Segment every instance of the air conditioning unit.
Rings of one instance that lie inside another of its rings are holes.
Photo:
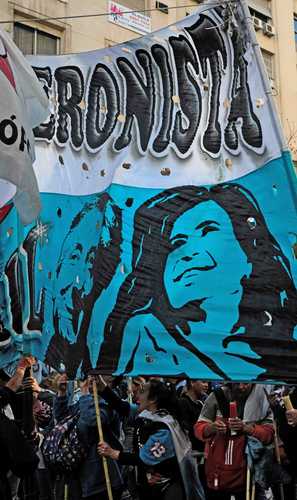
[[[257,31],[261,29],[263,29],[263,21],[257,17],[255,16],[252,17],[254,28]]]
[[[263,31],[266,36],[271,37],[275,36],[276,33],[275,28],[272,24],[268,23],[263,23]]]

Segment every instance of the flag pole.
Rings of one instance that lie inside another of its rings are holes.
[[[35,424],[33,414],[33,393],[31,387],[26,387],[23,392],[23,406],[22,423],[23,431],[25,435],[27,440],[32,441],[32,434],[35,428]],[[24,476],[23,483],[23,495],[25,500],[38,500],[38,492],[36,486],[36,479],[34,473],[29,473]],[[32,370],[29,366],[25,369],[23,381],[32,376]]]
[[[100,411],[99,400],[97,390],[97,386],[95,378],[93,381],[93,393],[96,415],[97,425],[99,437],[99,441],[104,441],[104,437],[103,433],[101,417]],[[109,500],[113,500],[110,478],[109,474],[107,460],[103,455],[102,459],[104,472],[106,483],[107,491]]]
[[[132,377],[128,377],[128,401],[131,405],[133,403],[132,398]]]
[[[246,500],[250,500],[250,492],[251,474],[251,470],[248,464],[247,467],[246,484]]]
[[[69,496],[69,487],[67,483],[65,483],[64,488],[64,500],[68,500]]]
[[[274,440],[275,452],[276,460],[279,466],[281,466],[281,460],[279,444],[277,423],[274,416],[273,409],[269,398],[269,394],[264,386],[264,392],[269,406],[272,413],[272,419],[274,431]],[[285,500],[284,491],[284,486],[283,482],[280,482],[279,485],[280,492],[280,496],[281,500]]]

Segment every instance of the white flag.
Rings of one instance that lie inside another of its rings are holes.
[[[32,165],[35,159],[34,146],[34,139],[32,129],[41,123],[48,116],[48,99],[32,68],[19,50],[5,32],[0,31],[0,166],[0,207],[13,197],[23,224],[29,224],[38,214],[40,210],[39,189]]]

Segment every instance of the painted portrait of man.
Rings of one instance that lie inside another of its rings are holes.
[[[69,229],[62,243],[60,254],[56,267],[55,288],[53,303],[53,315],[54,333],[46,353],[46,361],[52,366],[59,368],[60,364],[64,365],[69,376],[75,376],[80,365],[88,366],[89,356],[87,345],[87,336],[94,304],[104,289],[108,286],[119,263],[121,236],[121,213],[108,194],[104,193],[96,198],[94,202],[86,203],[73,219]]]

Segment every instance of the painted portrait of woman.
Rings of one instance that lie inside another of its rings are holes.
[[[136,211],[134,221],[132,268],[119,290],[115,304],[106,322],[97,367],[105,366],[107,371],[117,373],[145,373],[160,374],[170,371],[175,374],[187,373],[190,377],[203,372],[203,378],[238,379],[245,373],[247,380],[278,377],[287,380],[291,372],[295,377],[297,343],[294,339],[294,329],[297,323],[297,294],[291,273],[289,261],[268,228],[260,207],[250,191],[238,184],[225,183],[208,188],[191,186],[167,189],[142,204]]]

